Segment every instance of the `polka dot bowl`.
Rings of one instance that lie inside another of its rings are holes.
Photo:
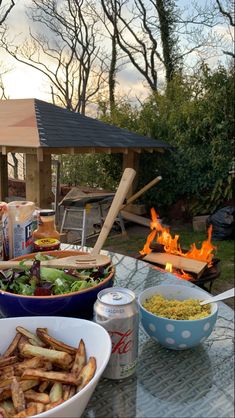
[[[159,285],[144,290],[139,296],[138,301],[140,309],[140,316],[142,325],[146,333],[157,342],[170,349],[179,350],[185,350],[197,346],[208,338],[214,327],[217,319],[218,309],[218,305],[215,303],[211,304],[211,314],[205,318],[194,320],[176,320],[160,317],[149,312],[143,307],[143,303],[152,296],[158,294],[162,295],[167,299],[175,299],[179,300],[194,299],[198,299],[202,300],[208,298],[208,293],[197,287],[193,287],[181,285]]]

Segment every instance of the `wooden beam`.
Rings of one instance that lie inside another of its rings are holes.
[[[76,148],[72,147],[54,148],[45,147],[43,150],[43,155],[48,155],[53,154],[57,155],[66,154],[81,154],[88,153],[86,154],[99,153],[115,153],[128,154],[129,150],[139,154],[144,151],[152,152],[156,151],[162,153],[166,151],[161,148],[133,148],[128,150],[128,148],[114,147],[107,148],[95,147],[80,147]],[[11,152],[16,153],[33,154],[37,154],[37,148],[28,147],[20,146],[1,146],[0,150],[4,154]]]
[[[38,148],[37,151],[37,158],[39,162],[42,162],[43,160],[43,149],[42,148]]]
[[[75,154],[75,150],[73,146],[72,148],[69,148],[69,154],[74,155]]]
[[[8,192],[8,170],[7,155],[2,155],[4,154],[0,153],[0,201],[5,201],[6,197],[8,197],[9,193]]]
[[[13,153],[17,153],[32,154],[36,154],[37,152],[37,148],[20,147],[16,146],[16,147],[9,146],[4,147],[4,146],[1,148],[5,148],[4,153],[9,153],[9,152]]]
[[[144,193],[152,187],[156,185],[156,184],[163,179],[161,178],[163,177],[159,176],[157,177],[147,184],[137,192],[129,198],[125,204],[124,203],[123,207],[129,206],[128,205],[137,199]]]
[[[52,199],[52,190],[51,167],[51,155],[43,155],[43,161],[38,161],[37,155],[31,154],[26,154],[26,199],[35,203],[37,207],[44,208],[50,208]]]
[[[89,147],[70,148],[72,147],[68,148],[47,148],[43,149],[44,155],[55,154],[55,155],[68,154],[75,154],[75,155],[80,154],[84,154],[103,153],[109,153],[107,154],[114,153],[120,153],[120,154],[128,152],[126,148],[109,148]]]
[[[165,153],[165,149],[163,148],[155,148],[154,151],[161,153]]]
[[[132,213],[124,210],[121,210],[121,216],[126,220],[139,224],[148,228],[150,228],[150,219]]]

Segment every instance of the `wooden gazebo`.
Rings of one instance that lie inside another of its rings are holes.
[[[51,155],[87,153],[123,153],[123,168],[130,167],[137,169],[138,155],[145,151],[152,152],[156,151],[162,152],[170,146],[165,142],[140,135],[102,122],[37,99],[18,99],[14,100],[0,100],[0,200],[4,200],[8,195],[7,153],[12,152],[26,154],[26,199],[34,202],[41,208],[48,207],[51,194]]]

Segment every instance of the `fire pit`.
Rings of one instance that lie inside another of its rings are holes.
[[[158,215],[152,207],[151,211],[152,221],[150,224],[151,232],[148,236],[143,249],[140,253],[141,254],[140,258],[151,263],[159,269],[163,269],[165,266],[165,270],[171,272],[181,279],[188,280],[203,288],[207,288],[208,283],[210,292],[214,281],[220,274],[220,260],[214,256],[213,252],[216,248],[211,242],[212,230],[212,226],[208,227],[208,239],[204,241],[199,249],[193,243],[189,251],[181,249],[179,242],[179,235],[172,236],[169,229],[161,225]]]

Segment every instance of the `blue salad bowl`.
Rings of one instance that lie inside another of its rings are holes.
[[[91,319],[93,315],[93,306],[97,298],[98,291],[113,286],[114,275],[115,271],[113,266],[111,264],[109,275],[98,284],[92,287],[75,292],[58,295],[42,296],[28,296],[7,292],[9,291],[0,290],[0,314],[4,317],[40,316],[42,315],[51,316],[58,316],[73,317]],[[50,251],[46,252],[43,254],[52,255],[58,258],[81,254],[86,254],[79,251],[69,250]],[[15,260],[32,259],[37,253],[32,253],[15,259]]]

